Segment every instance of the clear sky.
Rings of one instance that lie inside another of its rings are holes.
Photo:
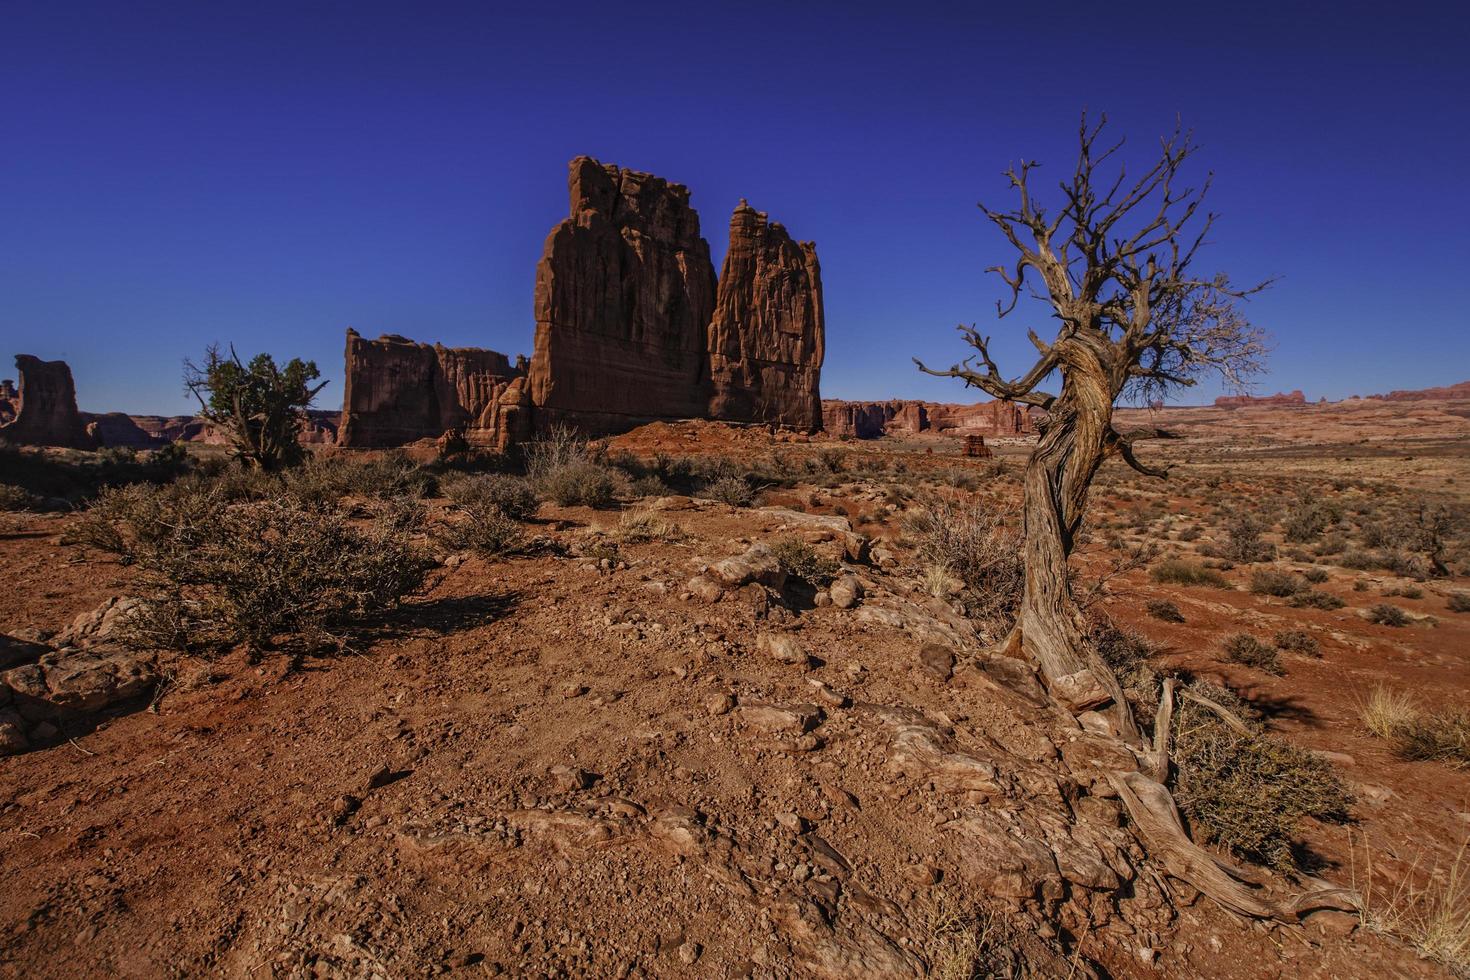
[[[1080,109],[1105,110],[1140,160],[1180,113],[1205,146],[1199,160],[1218,173],[1212,206],[1223,214],[1201,266],[1245,279],[1282,276],[1250,309],[1277,346],[1261,389],[1296,388],[1331,397],[1470,380],[1470,56],[1470,16],[1462,3],[1033,3],[704,3],[276,2],[5,1],[0,14],[0,377],[16,351],[71,362],[83,410],[176,413],[191,408],[180,388],[180,362],[213,341],[315,359],[330,380],[322,407],[340,404],[344,328],[530,353],[534,267],[547,231],[566,214],[566,161],[582,153],[688,184],[718,264],[730,211],[742,196],[818,248],[825,280],[828,355],[821,386],[828,397],[972,400],[957,383],[919,376],[909,357],[947,365],[962,354],[954,323],[992,324],[996,284],[981,270],[1009,256],[974,204],[1006,201],[1002,169],[1020,156],[1042,160],[1055,180],[1071,165]],[[992,327],[998,359],[1017,374],[1029,366],[1024,327],[1050,324],[1018,314]]]

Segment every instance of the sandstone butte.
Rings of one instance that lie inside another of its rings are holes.
[[[775,425],[810,433],[822,429],[820,378],[825,339],[821,276],[814,243],[794,241],[784,227],[741,201],[730,221],[730,247],[718,278],[687,188],[652,175],[578,156],[569,166],[569,215],[549,233],[535,274],[533,356],[514,366],[499,352],[433,347],[390,335],[370,342],[349,331],[346,358],[347,381],[339,444],[346,446],[394,446],[459,428],[471,445],[501,448],[559,423],[593,436],[621,432],[650,421],[694,418]]]
[[[0,441],[24,445],[87,448],[93,445],[77,407],[73,377],[65,361],[43,361],[31,355],[16,355],[19,384],[13,399],[8,400],[13,407],[6,414],[14,413],[12,419],[0,428]]]

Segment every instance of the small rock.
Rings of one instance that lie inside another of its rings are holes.
[[[677,955],[679,960],[686,966],[691,966],[699,959],[702,952],[702,946],[696,942],[690,941],[686,941],[677,948]]]
[[[777,634],[762,632],[757,639],[757,649],[779,662],[806,667],[812,666],[810,659],[794,636],[787,634]]]
[[[361,805],[361,799],[350,794],[342,794],[333,801],[330,813],[332,825],[341,826]]]
[[[721,693],[712,696],[705,701],[705,708],[711,716],[720,716],[726,714],[733,709],[735,703],[733,697],[727,693]]]
[[[740,706],[741,718],[753,727],[772,733],[791,732],[802,734],[812,731],[825,719],[825,713],[816,704],[801,704],[786,706],[755,703]]]
[[[775,819],[777,824],[794,834],[802,834],[811,828],[809,822],[796,813],[788,811],[776,814]]]
[[[1304,920],[1306,925],[1325,937],[1341,938],[1350,935],[1359,925],[1358,917],[1344,911],[1325,909],[1310,913]]]
[[[570,792],[589,789],[597,780],[597,775],[581,768],[561,765],[551,767],[550,772],[556,784],[561,790]]]
[[[855,575],[848,574],[840,577],[830,586],[829,591],[833,605],[839,608],[848,609],[856,605],[863,595],[864,590],[862,585]]]
[[[921,648],[918,655],[921,666],[929,673],[942,682],[947,681],[952,677],[955,664],[955,656],[952,650],[940,644],[932,643],[926,643]]]
[[[693,596],[707,602],[714,602],[720,598],[724,590],[720,585],[708,577],[701,575],[689,580],[685,586],[686,591]]]

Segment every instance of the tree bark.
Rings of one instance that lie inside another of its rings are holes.
[[[1028,463],[1024,480],[1024,509],[1025,589],[1012,643],[1018,640],[1023,651],[1038,663],[1053,695],[1075,713],[1094,708],[1105,711],[1122,737],[1135,741],[1139,734],[1116,676],[1087,640],[1084,622],[1072,592],[1068,576],[1069,558],[1081,527],[1091,481],[1107,454],[1114,395],[1104,338],[1073,337],[1056,345],[1063,364],[1063,389],[1050,409],[1047,425]]]

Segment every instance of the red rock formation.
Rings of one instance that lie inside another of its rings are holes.
[[[421,344],[396,335],[386,335],[373,342],[348,329],[344,405],[337,437],[338,445],[358,447],[398,446],[424,438],[437,438],[450,428],[460,428],[471,445],[502,448],[524,434],[525,381],[522,366],[512,367],[506,355],[490,350]]]
[[[1386,394],[1371,395],[1366,398],[1390,401],[1455,400],[1470,400],[1470,380],[1452,385],[1416,390],[1394,390]]]
[[[824,322],[820,273],[814,242],[795,243],[780,223],[769,222],[765,213],[755,211],[743,199],[731,217],[729,247],[719,279],[715,311],[708,330],[710,394],[708,417],[731,421],[769,422],[807,432],[820,430],[823,418],[818,382],[824,354]]]
[[[854,402],[830,400],[822,402],[824,429],[831,435],[839,437],[874,438],[884,435],[930,432],[938,434],[1001,436],[1016,436],[1034,433],[1035,427],[1031,413],[1022,406],[1011,402],[997,401],[968,404],[932,403],[908,400],[894,400],[879,402]]]
[[[25,445],[85,448],[91,445],[76,404],[74,382],[69,368],[64,361],[43,361],[31,355],[16,355],[16,362],[19,378],[18,405],[14,419],[0,429],[0,440]]]
[[[653,176],[578,156],[569,167],[570,216],[549,233],[536,275],[535,298],[536,336],[528,383],[538,426],[567,422],[589,433],[615,432],[652,419],[701,417],[706,413],[707,393],[701,383],[706,373],[705,334],[714,310],[716,280],[713,266],[686,188]]]
[[[1230,408],[1257,406],[1306,406],[1306,400],[1304,394],[1301,390],[1295,390],[1290,393],[1278,393],[1274,395],[1266,396],[1237,395],[1233,396],[1219,396],[1214,400],[1215,407]]]

